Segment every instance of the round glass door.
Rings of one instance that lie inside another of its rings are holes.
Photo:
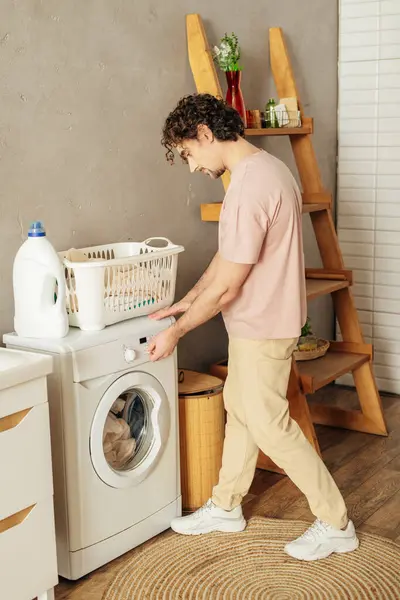
[[[91,427],[90,448],[92,463],[99,477],[108,485],[118,488],[136,485],[146,477],[155,465],[162,454],[169,432],[169,407],[165,392],[159,382],[147,373],[129,373],[116,380],[105,392],[96,410]]]

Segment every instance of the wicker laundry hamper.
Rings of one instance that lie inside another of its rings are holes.
[[[182,499],[183,511],[197,510],[212,494],[212,488],[217,483],[222,460],[222,455],[225,425],[225,418],[222,389],[224,384],[220,379],[207,374],[186,370],[179,370],[179,411],[180,433],[180,452]]]

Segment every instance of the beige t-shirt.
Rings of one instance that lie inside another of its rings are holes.
[[[224,259],[234,262],[254,265],[238,296],[223,310],[223,317],[230,337],[257,339],[274,339],[291,338],[299,336],[307,315],[302,229],[302,198],[295,179],[285,164],[265,151],[261,151],[241,160],[232,171],[230,184],[223,203],[219,226],[219,253]]]

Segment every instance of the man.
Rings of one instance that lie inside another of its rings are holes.
[[[239,114],[220,100],[206,93],[183,98],[166,120],[162,140],[169,161],[173,162],[175,149],[190,168],[191,172],[199,171],[217,180],[227,169],[231,174],[231,181],[223,203],[219,226],[219,249],[210,265],[193,289],[178,303],[151,316],[155,319],[183,314],[173,326],[154,337],[149,346],[151,360],[158,360],[171,354],[180,338],[221,311],[229,334],[229,352],[228,375],[224,390],[227,422],[221,471],[211,499],[194,514],[174,519],[171,526],[177,533],[193,535],[214,531],[237,532],[245,528],[241,505],[254,476],[259,448],[281,467],[306,496],[316,521],[301,537],[286,545],[285,551],[294,558],[308,560],[324,558],[335,552],[342,553],[356,550],[358,543],[353,523],[348,520],[345,503],[331,475],[294,420],[290,418],[286,396],[293,352],[306,317],[306,298],[303,255],[301,194],[291,173],[281,161],[244,140],[244,128]]]

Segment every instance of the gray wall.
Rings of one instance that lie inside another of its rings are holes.
[[[191,175],[181,163],[171,168],[166,162],[159,140],[164,119],[180,97],[195,90],[186,54],[185,13],[201,11],[210,44],[218,43],[224,32],[236,31],[243,49],[243,91],[248,108],[262,107],[270,95],[276,95],[268,65],[268,26],[281,26],[285,31],[306,113],[315,117],[315,145],[325,185],[332,190],[335,183],[336,123],[337,4],[329,0],[309,0],[305,11],[296,0],[281,2],[254,0],[245,7],[245,2],[180,0],[147,2],[136,0],[55,0],[46,3],[39,0],[2,0],[0,7],[0,187],[0,333],[12,329],[12,261],[32,219],[42,219],[57,250],[131,239],[140,240],[152,235],[164,235],[187,247],[180,259],[177,296],[184,294],[206,267],[217,247],[217,224],[200,222],[199,203],[223,200],[222,184],[207,181],[200,175]],[[184,338],[180,347],[180,366],[202,368],[225,354],[226,336],[219,318]],[[288,139],[260,140],[264,147],[294,167]],[[318,333],[329,335],[333,321],[329,304],[323,303],[318,317],[315,304],[311,311]],[[316,247],[307,228],[306,251],[309,266],[319,265]]]

